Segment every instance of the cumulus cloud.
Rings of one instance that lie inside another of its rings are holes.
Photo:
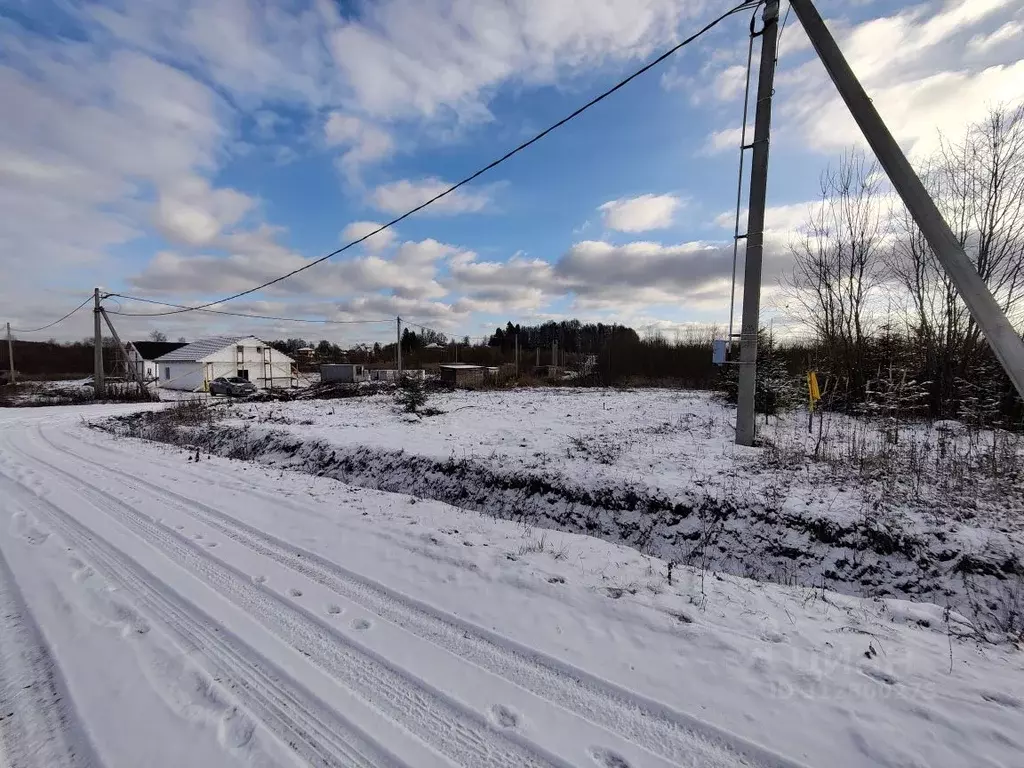
[[[738,151],[742,137],[742,127],[733,127],[712,132],[707,139],[703,148],[703,153],[709,155],[718,154],[727,150]]]
[[[335,112],[329,116],[324,128],[325,140],[329,147],[345,146],[345,151],[338,159],[337,163],[339,168],[352,183],[358,181],[359,170],[364,165],[390,156],[394,148],[393,140],[387,132],[379,127],[352,115]]]
[[[671,245],[640,241],[619,245],[601,241],[583,241],[575,244],[554,262],[515,256],[505,262],[481,262],[473,260],[451,267],[445,285],[453,292],[463,296],[456,305],[472,311],[538,310],[547,303],[568,295],[574,297],[574,307],[631,314],[653,305],[670,305],[677,309],[694,310],[721,309],[727,305],[732,266],[732,244],[689,242]],[[766,282],[774,280],[790,262],[785,238],[771,235],[765,238],[764,271]]]
[[[911,152],[922,156],[937,149],[940,134],[956,135],[962,131],[966,123],[983,115],[992,104],[1024,100],[1024,54],[1020,50],[1008,59],[998,44],[1013,28],[1014,3],[1007,0],[953,0],[936,9],[933,4],[917,6],[858,24],[841,26],[838,36],[841,47],[878,109],[898,140]],[[798,136],[820,151],[833,152],[864,140],[815,57],[779,74],[778,89],[782,95],[777,112],[781,129],[775,132],[781,136]],[[972,56],[964,57],[965,47]]]
[[[541,84],[555,81],[559,74],[611,60],[622,60],[647,55],[655,45],[670,40],[681,17],[696,10],[691,4],[662,0],[592,0],[584,4],[541,2],[506,3],[499,0],[484,0],[474,3],[452,3],[445,0],[387,0],[367,6],[363,17],[338,24],[330,35],[331,51],[363,111],[376,117],[433,116],[446,109],[474,119],[487,116],[486,95],[491,88],[509,79]]]
[[[669,227],[673,224],[673,218],[676,212],[685,202],[674,195],[659,195],[647,194],[636,197],[619,199],[607,202],[599,206],[605,226],[616,231],[629,232],[641,232]]]
[[[378,186],[371,194],[371,203],[379,210],[393,214],[401,214],[429,200],[447,189],[452,184],[435,177],[416,180],[404,179]],[[486,191],[460,189],[444,197],[425,209],[424,213],[436,215],[449,215],[479,212],[485,209],[490,203],[490,195]]]
[[[168,183],[160,191],[154,217],[157,228],[170,240],[190,246],[204,246],[209,244],[225,229],[239,222],[245,214],[253,208],[255,200],[241,192],[228,188],[213,189],[205,179],[197,176],[190,176]]]
[[[373,221],[357,221],[349,224],[341,232],[340,239],[346,243],[365,237],[379,229],[383,224]],[[372,251],[385,250],[393,244],[396,236],[394,228],[390,228],[374,235],[362,243],[363,248]]]

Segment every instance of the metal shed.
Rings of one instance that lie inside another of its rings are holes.
[[[369,371],[361,364],[323,364],[320,366],[321,382],[327,382],[356,383],[370,380]]]
[[[486,369],[482,366],[463,363],[451,363],[439,365],[441,381],[450,384],[457,386],[464,386],[482,382],[485,375]]]

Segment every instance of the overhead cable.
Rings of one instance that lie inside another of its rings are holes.
[[[83,302],[63,316],[56,320],[39,328],[25,329],[11,328],[12,332],[23,333],[33,333],[48,329],[60,323],[69,318],[83,308],[89,302],[93,300],[93,295],[89,295]]]

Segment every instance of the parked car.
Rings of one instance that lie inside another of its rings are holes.
[[[255,393],[257,390],[254,384],[246,379],[239,377],[218,377],[210,382],[209,387],[209,395],[243,396]]]

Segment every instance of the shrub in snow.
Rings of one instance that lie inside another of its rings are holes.
[[[756,412],[766,415],[773,415],[790,410],[803,401],[803,390],[797,378],[790,374],[785,360],[776,347],[773,335],[762,329],[759,333],[755,404]],[[738,398],[739,365],[725,365],[722,371],[722,386],[727,402],[737,404]]]

